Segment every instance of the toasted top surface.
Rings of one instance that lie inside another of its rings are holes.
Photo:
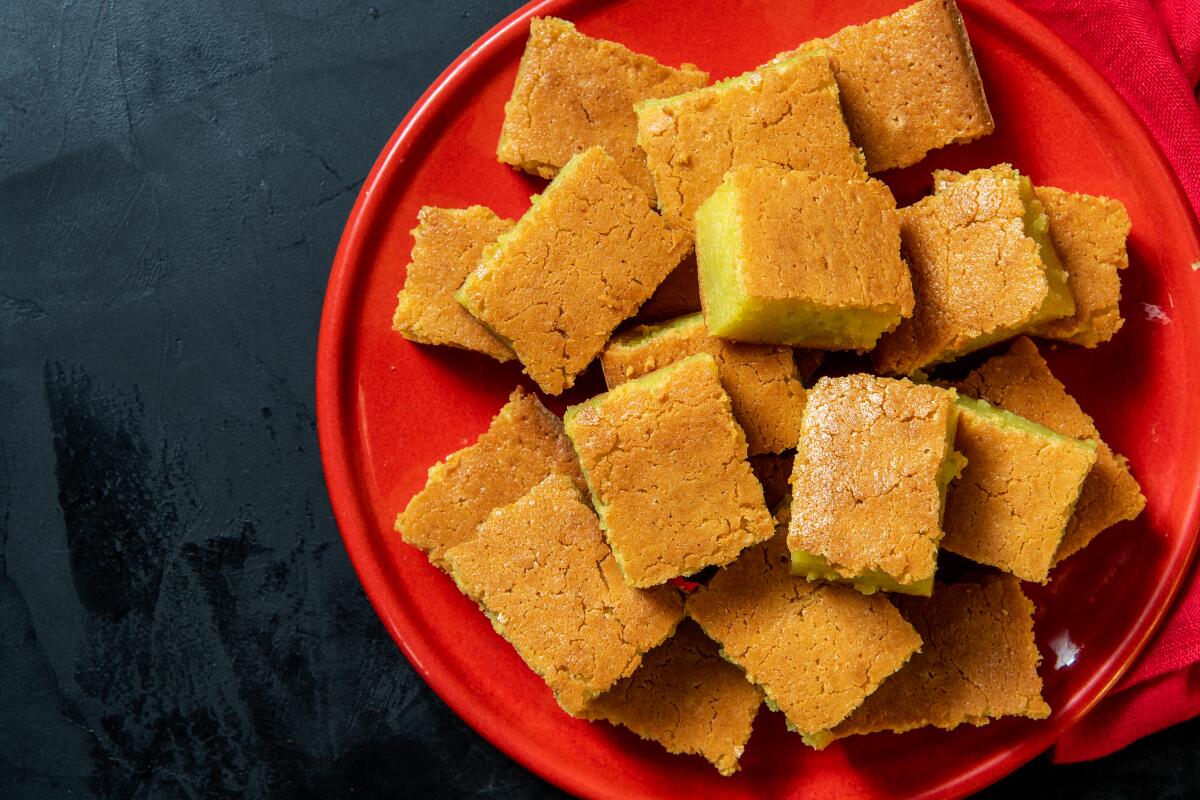
[[[494,508],[512,503],[553,472],[571,476],[582,491],[585,486],[577,458],[563,431],[562,422],[533,395],[517,388],[483,434],[472,445],[454,453],[430,469],[426,486],[413,497],[394,525],[406,542],[427,552],[431,562],[446,570],[444,555],[447,549],[470,538]]]
[[[973,560],[997,567],[1024,580],[1045,582],[1086,477],[1096,460],[1095,444],[1066,437],[1034,424],[1010,424],[1003,412],[961,397],[955,446],[968,460],[962,473],[949,488],[946,502],[942,548]]]
[[[1035,187],[1035,194],[1042,203],[1049,221],[1051,238],[1069,276],[1069,287],[1077,305],[1074,316],[1049,322],[1037,331],[1038,335],[1062,340],[1090,347],[1111,339],[1124,323],[1120,313],[1120,278],[1118,272],[1129,264],[1126,242],[1132,224],[1121,201],[1105,197],[1071,193],[1052,187]]]
[[[805,392],[790,348],[736,343],[709,336],[702,315],[693,314],[662,325],[639,327],[612,339],[600,358],[606,381],[610,388],[696,353],[706,352],[716,361],[722,386],[730,397],[733,413],[746,435],[750,455],[794,448],[799,435]]]
[[[648,586],[733,560],[742,549],[770,537],[774,526],[764,503],[762,491],[747,462],[745,437],[732,417],[730,400],[720,385],[715,360],[704,352],[632,381],[568,410],[565,427],[578,455],[610,543],[626,577],[633,585]]]
[[[476,264],[483,248],[514,225],[512,220],[502,219],[485,206],[474,206],[464,209],[422,208],[418,215],[418,226],[412,230],[414,241],[412,257],[393,318],[393,328],[414,341],[440,345],[449,345],[481,352],[502,361],[513,359],[513,353],[455,301],[453,294]]]
[[[619,322],[633,314],[691,247],[684,235],[671,230],[651,208],[645,194],[622,177],[615,162],[601,148],[593,148],[574,158],[511,230],[483,252],[479,266],[468,277],[455,297],[490,329],[509,342],[531,376],[546,393],[557,394],[572,386],[577,375],[596,357]]]
[[[745,553],[687,599],[687,614],[721,645],[723,655],[745,670],[748,679],[761,686],[769,700],[777,705],[792,726],[805,736],[825,731],[847,717],[880,683],[904,664],[921,643],[919,636],[882,594],[866,597],[848,586],[814,583],[790,574],[789,557],[781,526],[780,534]]]
[[[742,241],[744,288],[749,295],[769,298],[806,300],[824,306],[848,309],[898,308],[904,316],[912,312],[913,297],[908,268],[900,256],[900,227],[894,199],[886,185],[873,179],[861,180],[769,166],[737,168],[724,179],[737,189]]]
[[[531,19],[529,38],[520,64],[512,95],[505,105],[505,116],[497,153],[500,161],[549,179],[576,154],[592,146],[602,146],[618,163],[623,176],[653,198],[653,182],[636,139],[637,124],[633,104],[644,99],[670,96],[707,85],[708,75],[688,63],[676,70],[614,42],[592,38],[578,32],[572,23],[551,17]]]
[[[961,16],[952,0],[922,0],[890,16],[846,28],[826,40],[841,94],[842,105],[853,139],[863,148],[869,172],[917,164],[928,151],[956,142],[964,142],[992,132],[994,125]]]
[[[1033,342],[1022,336],[1014,342],[1006,353],[992,358],[955,385],[963,394],[982,399],[1073,438],[1090,438],[1098,440],[1097,461],[1086,479],[1066,533],[1055,557],[1057,563],[1083,548],[1101,531],[1120,521],[1136,518],[1145,506],[1145,498],[1123,459],[1115,454],[1100,438],[1093,421],[1053,375]]]
[[[718,186],[722,177],[731,167],[771,163],[849,177],[865,177],[858,148],[852,143],[839,106],[836,86],[825,52],[818,50],[697,90],[668,99],[645,101],[637,105],[638,139],[654,179],[660,209],[670,221],[691,230],[694,211]]]
[[[892,332],[883,336],[874,352],[875,366],[882,372],[904,374],[958,356],[976,346],[1017,332],[1034,320],[1048,296],[1049,285],[1036,241],[1025,234],[1023,217],[1025,212],[1015,171],[1006,163],[987,169],[977,170],[941,187],[938,193],[900,210],[902,242],[911,270],[916,303],[913,315]]]
[[[887,730],[900,732],[929,725],[950,729],[964,723],[981,724],[1000,716],[1017,715],[1040,719],[1049,715],[1051,709],[1041,697],[1042,683],[1036,669],[1041,659],[1033,638],[1033,604],[1022,594],[1018,580],[1010,576],[991,576],[978,583],[938,585],[930,599],[905,597],[897,599],[902,613],[922,637],[921,651],[834,731],[836,737]]]
[[[668,586],[644,592],[623,583],[611,553],[605,544],[596,517],[569,477],[552,474],[515,502],[496,510],[479,527],[477,536],[450,549],[445,555],[458,586],[485,610],[497,631],[510,641],[524,660],[548,683],[565,710],[578,715],[591,699],[637,669],[643,654],[669,637],[683,614],[679,594]]]
[[[870,570],[878,570],[905,584],[933,577],[940,531],[941,493],[937,479],[950,450],[948,435],[955,411],[955,395],[937,387],[862,374],[822,379],[810,390],[792,478],[793,498],[788,544],[791,549],[825,557],[842,577],[851,578]]]
[[[742,671],[720,657],[718,647],[693,622],[683,621],[671,639],[646,655],[639,669],[589,705],[585,715],[590,719],[605,719],[625,726],[644,738],[659,741],[669,752],[699,754],[717,767],[722,775],[732,775],[738,768],[738,760],[751,732],[753,722],[762,700],[758,689],[746,680]]]

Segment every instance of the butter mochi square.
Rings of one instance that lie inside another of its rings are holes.
[[[701,315],[695,314],[658,325],[638,327],[613,338],[600,358],[607,385],[612,388],[694,354],[706,352],[716,361],[722,386],[730,397],[735,418],[745,432],[750,454],[776,453],[795,448],[806,395],[791,348],[730,342],[709,335]]]
[[[637,119],[632,107],[640,100],[674,95],[707,85],[709,75],[687,63],[677,69],[658,63],[655,59],[632,51],[619,43],[585,36],[569,21],[548,17],[531,19],[529,36],[510,99],[505,103],[505,115],[497,150],[499,161],[543,178],[553,178],[573,156],[593,146],[600,146],[615,159],[623,176],[653,199],[653,183],[637,140]]]
[[[909,660],[921,645],[921,638],[884,595],[866,596],[845,585],[812,582],[791,574],[785,535],[788,514],[785,506],[780,516],[780,533],[767,542],[750,549],[687,599],[686,612],[721,648],[722,656],[744,670],[747,678],[763,689],[768,705],[784,714],[789,728],[805,737],[806,743],[841,722]]]
[[[514,351],[528,374],[546,394],[559,394],[572,386],[576,378],[600,352],[618,323],[632,315],[692,247],[685,235],[672,229],[651,209],[647,195],[620,175],[617,163],[598,146],[574,157],[514,226],[483,250],[478,267],[468,276],[454,298]]]
[[[1042,696],[1042,682],[1037,670],[1041,657],[1034,640],[1032,602],[1023,595],[1018,580],[1006,575],[985,577],[981,581],[938,586],[931,598],[897,598],[900,611],[919,633],[923,645],[904,668],[891,677],[849,717],[824,738],[825,742],[851,735],[887,731],[900,733],[930,725],[949,730],[965,723],[980,726],[1003,716],[1019,716],[1044,720],[1052,711]]]
[[[1123,456],[1117,454],[1101,439],[1094,422],[1068,393],[1062,383],[1055,378],[1033,342],[1023,336],[1014,342],[1006,353],[991,358],[961,381],[951,384],[962,394],[983,400],[1072,438],[1097,441],[1096,462],[1085,480],[1072,517],[1054,558],[1055,565],[1085,547],[1102,531],[1121,521],[1135,519],[1145,507],[1145,499]]]
[[[700,755],[726,776],[734,774],[762,702],[760,691],[747,681],[742,670],[721,658],[718,647],[691,621],[683,621],[672,638],[645,656],[638,670],[592,702],[584,713],[589,720],[601,719],[624,726],[643,738],[658,742],[670,753]]]
[[[477,527],[495,508],[512,503],[553,472],[571,476],[582,491],[585,486],[577,458],[563,431],[562,421],[533,396],[518,387],[475,443],[450,455],[430,469],[425,487],[413,497],[395,521],[395,528],[407,543],[425,551],[433,565],[446,570],[444,555],[447,549],[474,536]]]
[[[932,590],[938,547],[943,535],[942,518],[947,485],[963,466],[963,458],[952,448],[958,412],[954,390],[862,374],[821,379],[809,393],[792,479],[792,509],[788,541],[795,573],[811,579],[846,581],[865,594],[881,590],[926,595]]]
[[[968,142],[995,130],[970,42],[960,14],[953,0],[922,0],[891,15],[844,29],[825,39],[801,45],[800,50],[820,46],[827,48],[839,90],[843,111],[853,140],[862,148],[869,173],[919,163],[929,151],[951,144]]]
[[[579,716],[593,699],[639,668],[643,655],[670,637],[682,616],[682,602],[678,592],[668,586],[645,591],[626,586],[603,539],[596,517],[571,478],[556,474],[546,478],[517,501],[494,511],[479,527],[476,536],[445,551],[451,574],[461,590],[480,605],[496,631],[512,644],[524,661],[547,682],[564,711]]]
[[[1075,315],[1052,321],[1032,332],[1039,337],[1059,340],[1091,348],[1111,339],[1124,323],[1120,310],[1120,271],[1128,268],[1127,238],[1132,226],[1127,212],[1121,201],[1106,197],[1072,193],[1053,187],[1035,187],[1034,192],[1043,205],[1049,224],[1050,237],[1068,276],[1068,285],[1075,302]]]
[[[825,50],[816,49],[722,82],[673,97],[641,101],[635,107],[638,119],[637,141],[646,154],[647,164],[653,177],[660,211],[674,224],[692,231],[692,218],[696,210],[720,184],[723,175],[735,166],[772,164],[855,178],[865,178],[860,149],[852,142],[839,105],[837,89]]]
[[[393,317],[393,329],[409,340],[425,344],[444,345],[480,352],[503,362],[513,359],[513,353],[454,300],[454,293],[477,263],[483,249],[512,227],[514,221],[501,218],[485,206],[474,206],[464,209],[424,207],[418,212],[418,226],[411,231],[414,241],[411,258]]]
[[[761,487],[748,464],[745,436],[733,418],[731,401],[720,383],[717,363],[708,353],[696,354],[619,386],[582,404],[570,407],[564,418],[566,432],[576,450],[605,534],[626,580],[633,586],[647,587],[732,561],[743,549],[771,537],[774,528]]]
[[[880,335],[893,329],[913,312],[914,296],[908,268],[901,256],[899,218],[891,191],[880,181],[840,177],[770,166],[733,169],[696,213],[696,248],[702,304],[710,334],[733,340],[831,350],[871,350]]]
[[[912,275],[916,311],[894,331],[882,336],[873,354],[876,370],[892,374],[907,374],[936,365],[1074,313],[1075,308],[1065,273],[1049,238],[1047,218],[1029,180],[1006,163],[962,175],[946,171],[935,172],[936,193],[900,211],[902,241]]]
[[[977,562],[996,567],[1027,581],[1047,583],[1048,575],[1086,479],[1096,461],[1096,440],[1072,438],[982,401],[960,396],[955,448],[968,460],[961,475],[949,486],[943,525],[945,532],[941,545],[944,549]]]

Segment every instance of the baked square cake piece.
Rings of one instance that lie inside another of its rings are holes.
[[[949,486],[943,525],[945,532],[941,547],[960,556],[1007,571],[1026,581],[1045,583],[1086,478],[1096,461],[1096,441],[1072,438],[982,401],[960,396],[955,448],[968,460],[962,474]]]
[[[529,376],[548,394],[558,394],[572,386],[578,374],[600,353],[617,324],[634,313],[691,248],[685,235],[670,228],[651,208],[646,194],[622,177],[615,161],[597,146],[573,158],[511,230],[483,250],[479,265],[466,279],[454,298],[514,350]]]
[[[565,412],[565,430],[576,450],[606,537],[627,581],[633,586],[647,587],[732,561],[742,549],[771,537],[774,527],[758,482],[748,464],[745,436],[733,417],[730,399],[721,386],[716,361],[706,353],[700,353],[618,386]]]
[[[641,326],[613,338],[600,356],[607,386],[612,388],[696,353],[706,352],[716,361],[722,386],[730,397],[734,416],[746,434],[749,454],[776,453],[796,447],[805,399],[805,394],[791,348],[735,343],[709,336],[702,315],[695,314],[654,326]]]
[[[995,130],[970,43],[959,12],[953,0],[922,0],[891,15],[844,29],[829,38],[802,45],[800,50],[822,45],[827,47],[840,93],[842,107],[853,140],[862,148],[870,173],[919,163],[929,151],[951,144],[970,141]]]
[[[1120,313],[1120,271],[1128,267],[1127,238],[1132,224],[1121,201],[1106,197],[1072,193],[1053,187],[1035,187],[1033,191],[1042,204],[1049,222],[1050,237],[1068,275],[1068,285],[1075,302],[1076,314],[1047,323],[1033,332],[1037,336],[1064,341],[1090,348],[1111,339],[1124,323]]]
[[[643,655],[669,638],[683,615],[680,595],[670,586],[646,590],[631,588],[622,579],[595,516],[571,478],[554,473],[515,502],[494,511],[479,527],[476,536],[445,551],[451,575],[461,590],[479,604],[497,632],[512,644],[525,662],[549,684],[562,708],[573,715],[581,715],[589,702],[638,669]]]
[[[474,536],[477,527],[494,508],[512,503],[553,472],[572,476],[581,491],[585,486],[576,456],[564,433],[561,420],[542,405],[536,397],[518,387],[477,441],[430,468],[426,486],[413,497],[396,519],[395,528],[406,542],[426,552],[432,564],[446,570],[444,555],[447,549]]]
[[[884,731],[903,732],[928,725],[950,730],[964,723],[980,726],[996,718],[1014,715],[1044,720],[1052,711],[1042,697],[1042,682],[1036,670],[1042,658],[1034,642],[1033,605],[1023,594],[1016,578],[997,575],[966,583],[938,585],[931,598],[898,598],[900,611],[919,633],[923,646],[902,669],[882,684],[855,712],[823,738],[825,742],[851,735]]]
[[[1096,462],[1085,480],[1072,517],[1054,558],[1055,565],[1086,546],[1103,530],[1121,521],[1135,519],[1145,506],[1145,499],[1124,458],[1116,454],[1101,439],[1093,421],[1079,406],[1055,377],[1031,340],[1023,337],[1016,340],[1006,353],[991,358],[961,381],[953,384],[962,394],[981,399],[1070,437],[1078,439],[1094,439],[1097,443]]]
[[[770,540],[745,552],[731,565],[718,571],[709,582],[687,598],[686,611],[719,646],[724,657],[744,670],[748,679],[762,688],[769,706],[784,713],[789,727],[807,738],[818,735],[840,723],[921,647],[921,639],[883,594],[866,596],[847,586],[812,582],[791,574],[785,535],[788,514],[785,506],[780,516],[780,532]]]
[[[481,352],[503,362],[513,359],[513,353],[455,301],[453,295],[467,275],[476,265],[483,248],[512,227],[514,221],[501,218],[485,206],[474,206],[464,209],[424,207],[418,212],[418,226],[411,231],[414,241],[411,260],[393,317],[393,329],[412,341],[435,345],[444,345]]]
[[[676,69],[658,63],[654,58],[631,51],[619,43],[589,37],[577,31],[571,22],[551,17],[531,19],[529,37],[519,67],[511,98],[505,104],[505,115],[497,150],[498,160],[543,178],[552,178],[573,156],[593,146],[603,147],[618,163],[621,173],[653,199],[653,182],[636,139],[637,121],[632,106],[640,100],[674,95],[705,86],[709,75],[687,63]]]
[[[900,210],[902,242],[911,271],[916,304],[914,314],[881,338],[873,354],[876,370],[893,374],[907,374],[954,358],[1075,312],[1066,277],[1049,238],[1046,216],[1027,179],[1006,163],[962,175],[945,171],[935,173],[936,193]]]
[[[643,738],[658,742],[671,753],[700,755],[714,765],[723,776],[735,774],[762,700],[759,690],[747,681],[742,670],[721,658],[718,647],[694,623],[684,620],[670,639],[645,655],[638,670],[589,704],[584,715],[591,720],[603,719],[626,727]]]
[[[901,256],[899,218],[891,191],[881,182],[765,166],[732,169],[695,214],[697,264],[704,315],[710,334],[728,339],[830,350],[870,350],[883,332],[890,331],[913,312],[914,296],[908,268]]]
[[[851,140],[839,106],[837,89],[825,50],[815,49],[717,84],[669,98],[646,100],[635,105],[638,121],[637,143],[643,148],[655,185],[659,208],[670,222],[691,231],[694,212],[720,184],[723,174],[735,166],[772,164],[854,178],[865,178],[861,153]]]
[[[820,380],[809,393],[792,479],[792,510],[788,541],[795,573],[811,579],[847,581],[864,594],[882,590],[927,595],[932,589],[947,485],[962,467],[963,459],[952,447],[958,411],[954,391],[907,381],[859,374]]]

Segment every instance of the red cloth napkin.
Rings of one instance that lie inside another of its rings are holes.
[[[1107,78],[1145,124],[1178,175],[1195,213],[1200,217],[1200,108],[1196,100],[1196,87],[1200,79],[1200,0],[1017,0],[1025,8],[1057,32]],[[1087,760],[1109,754],[1146,735],[1200,714],[1200,570],[1194,568],[1171,612],[1145,652],[1112,693],[1058,741],[1052,755],[1054,762],[1066,763]]]

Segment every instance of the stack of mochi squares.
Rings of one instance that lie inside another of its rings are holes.
[[[1030,601],[1020,582],[1047,583],[1054,567],[1145,504],[1129,468],[1053,374],[1031,337],[1093,349],[1123,325],[1118,305],[1130,222],[1120,201],[1035,185],[1010,164],[933,174],[931,194],[901,209],[876,172],[916,164],[931,150],[989,134],[995,127],[962,21],[952,0],[923,0],[895,14],[801,45],[746,74],[716,83],[692,65],[673,68],[552,18],[533,19],[496,150],[502,163],[551,181],[516,222],[482,207],[421,209],[393,327],[407,338],[517,360],[542,393],[560,395],[597,359],[609,391],[569,406],[562,419],[520,387],[476,442],[441,461],[396,520],[396,529],[475,601],[570,716],[619,724],[675,753],[701,755],[725,775],[734,773],[764,702],[813,748],[853,735],[1046,715]],[[937,575],[943,551],[960,559],[951,581]]]

